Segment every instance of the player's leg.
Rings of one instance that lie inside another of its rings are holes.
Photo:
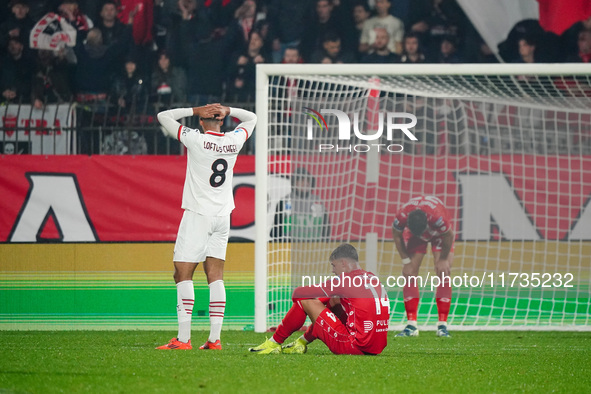
[[[312,335],[324,342],[331,351],[335,354],[364,355],[364,353],[355,346],[351,335],[345,326],[337,316],[326,307],[323,303],[316,299],[301,300],[302,307],[310,319],[313,323],[313,328]]]
[[[294,302],[292,306],[280,323],[272,337],[272,340],[279,344],[283,344],[287,338],[289,338],[292,334],[300,329],[304,325],[306,318],[306,314],[302,307],[300,302]]]
[[[319,315],[327,308],[326,304],[317,299],[306,299],[300,301],[301,305],[306,314],[310,319],[313,325],[315,322]],[[329,309],[328,312],[338,320],[338,319]]]
[[[193,274],[199,262],[204,260],[205,256],[205,242],[195,242],[195,236],[203,236],[198,216],[190,211],[185,211],[180,224],[174,249],[174,278],[177,290],[177,305],[178,333],[177,337],[172,339],[169,344],[160,347],[157,349],[191,349],[190,339],[191,337],[191,320],[194,301],[194,297]]]
[[[271,338],[267,340],[260,345],[249,349],[249,351],[261,354],[267,354],[282,353],[282,345],[286,339],[303,326],[306,319],[306,315],[299,301],[295,301],[284,317]]]
[[[307,352],[307,345],[315,340],[314,329],[315,324],[313,322],[307,329],[304,334],[295,341],[283,347],[283,353],[292,354],[303,354]],[[338,298],[327,298],[319,298],[320,301],[327,306],[334,315],[345,325],[347,320],[347,315]]]
[[[225,261],[221,259],[208,256],[204,263],[204,270],[207,278],[209,289],[209,306],[210,328],[210,334],[207,342],[200,348],[205,349],[212,349],[221,350],[220,336],[225,312],[226,298],[225,286],[223,278],[224,266]]]
[[[434,241],[432,248],[435,265],[435,274],[442,280],[436,290],[436,303],[438,311],[437,336],[444,337],[449,337],[450,335],[447,329],[447,323],[452,297],[452,291],[450,274],[452,259],[453,261],[453,252],[450,252],[446,260],[440,260],[441,250],[437,243]]]
[[[294,341],[284,346],[283,347],[283,353],[288,354],[304,354],[307,352],[307,348],[308,344],[314,341],[317,337],[313,334],[314,328],[314,324],[311,324],[307,329],[304,334]]]
[[[195,297],[194,294],[193,275],[198,263],[186,262],[174,262],[175,271],[174,278],[177,288],[177,309],[178,325],[179,323],[177,339],[181,342],[187,343],[190,342],[191,332],[191,320]]]
[[[165,350],[170,349],[193,349],[190,342],[191,332],[191,320],[194,303],[194,297],[193,274],[198,264],[189,262],[180,262],[174,261],[175,272],[173,276],[176,284],[177,292],[177,308],[178,330],[177,337],[173,338],[168,344],[158,347],[157,349]]]
[[[199,348],[202,349],[212,349],[221,350],[220,336],[225,313],[226,299],[226,295],[223,274],[230,228],[230,215],[225,216],[215,217],[209,218],[209,226],[206,255],[207,256],[204,263],[204,270],[207,278],[209,289],[209,304],[210,332],[207,342]]]
[[[418,277],[422,262],[427,250],[427,243],[414,236],[406,229],[403,235],[407,251],[411,260],[409,264],[404,264],[402,268],[402,273],[405,278],[405,285],[403,289],[403,297],[405,309],[407,316],[407,324],[403,331],[396,335],[398,337],[418,336],[419,333],[417,327],[418,311],[420,296],[417,277]]]
[[[248,349],[252,352],[256,352],[262,354],[278,353],[282,350],[279,349],[286,339],[290,337],[295,332],[299,330],[304,324],[307,316],[301,304],[301,300],[294,300],[293,305],[282,320],[272,337],[259,346]],[[312,334],[311,328],[308,328],[305,334],[297,340],[289,344],[284,347],[286,353],[305,353],[306,349],[308,343],[312,342],[315,338]],[[329,302],[330,298],[324,298],[319,300],[324,306]]]

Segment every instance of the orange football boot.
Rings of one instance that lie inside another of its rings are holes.
[[[208,339],[205,344],[199,347],[199,349],[206,350],[222,350],[222,347],[221,342],[222,341],[218,340],[214,342],[210,342]]]
[[[160,346],[155,349],[166,350],[170,350],[174,349],[183,350],[191,350],[192,348],[191,342],[189,339],[188,343],[181,342],[176,338],[172,338],[168,344],[161,346]]]

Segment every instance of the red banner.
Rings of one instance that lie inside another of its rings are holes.
[[[336,240],[361,239],[369,232],[377,232],[381,239],[391,238],[390,228],[395,212],[402,203],[419,194],[431,194],[440,197],[451,211],[458,240],[486,240],[490,239],[535,240],[591,239],[591,157],[497,156],[431,156],[381,155],[379,183],[365,184],[365,160],[327,163],[323,154],[304,158],[293,158],[293,163],[302,163],[317,180],[315,191],[325,202],[331,224],[331,238]],[[0,242],[103,242],[174,241],[182,213],[180,206],[186,168],[186,156],[0,156],[0,195],[2,199],[0,214]],[[236,207],[231,218],[231,238],[235,240],[254,240],[254,156],[240,156],[235,168],[234,189]],[[276,158],[277,166],[270,166],[274,173],[288,173],[290,158]],[[343,177],[354,173],[354,182],[345,182]],[[281,196],[289,193],[289,182],[285,182]],[[269,215],[274,214],[276,201],[271,201]]]
[[[575,23],[587,19],[591,14],[591,2],[588,0],[571,0],[567,1],[555,0],[537,0],[539,4],[539,21],[542,28],[547,31],[560,35]]]
[[[174,241],[182,214],[181,201],[186,168],[186,157],[174,156],[50,156],[0,156],[0,194],[3,200],[0,212],[0,242],[29,242],[53,240],[85,242],[102,241]],[[254,188],[238,188],[233,225],[254,225]],[[235,174],[254,173],[254,157],[240,156]],[[24,223],[23,215],[29,223]],[[69,212],[65,213],[64,205]],[[74,232],[81,234],[77,237]]]

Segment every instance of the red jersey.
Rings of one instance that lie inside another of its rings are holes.
[[[437,238],[451,229],[450,217],[448,212],[441,200],[433,196],[420,196],[411,199],[410,201],[403,205],[396,215],[393,225],[395,229],[402,232],[407,225],[408,215],[413,211],[419,209],[425,213],[427,217],[427,228],[420,238],[427,243],[434,238]]]
[[[294,293],[294,298],[339,297],[341,305],[347,315],[346,328],[353,339],[353,343],[363,352],[374,354],[379,354],[387,346],[387,334],[390,315],[390,306],[386,290],[374,274],[361,269],[350,272],[339,277],[334,277],[335,281],[329,281],[318,287],[299,287]],[[337,283],[338,278],[342,279]]]

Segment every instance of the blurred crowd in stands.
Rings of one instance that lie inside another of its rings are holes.
[[[105,100],[122,108],[130,106],[134,100],[152,100],[199,105],[213,101],[250,102],[254,100],[256,63],[439,63],[532,62],[589,62],[591,58],[591,18],[577,23],[560,36],[543,31],[536,20],[526,20],[518,23],[498,47],[500,60],[485,43],[454,0],[105,0],[11,0],[0,8],[0,89],[3,103],[28,103],[40,109],[44,104],[71,101],[85,102]],[[76,41],[53,50],[31,48],[30,34],[34,29],[56,40],[64,39],[58,22],[53,22],[35,29],[35,25],[50,13],[61,16],[76,32]]]

